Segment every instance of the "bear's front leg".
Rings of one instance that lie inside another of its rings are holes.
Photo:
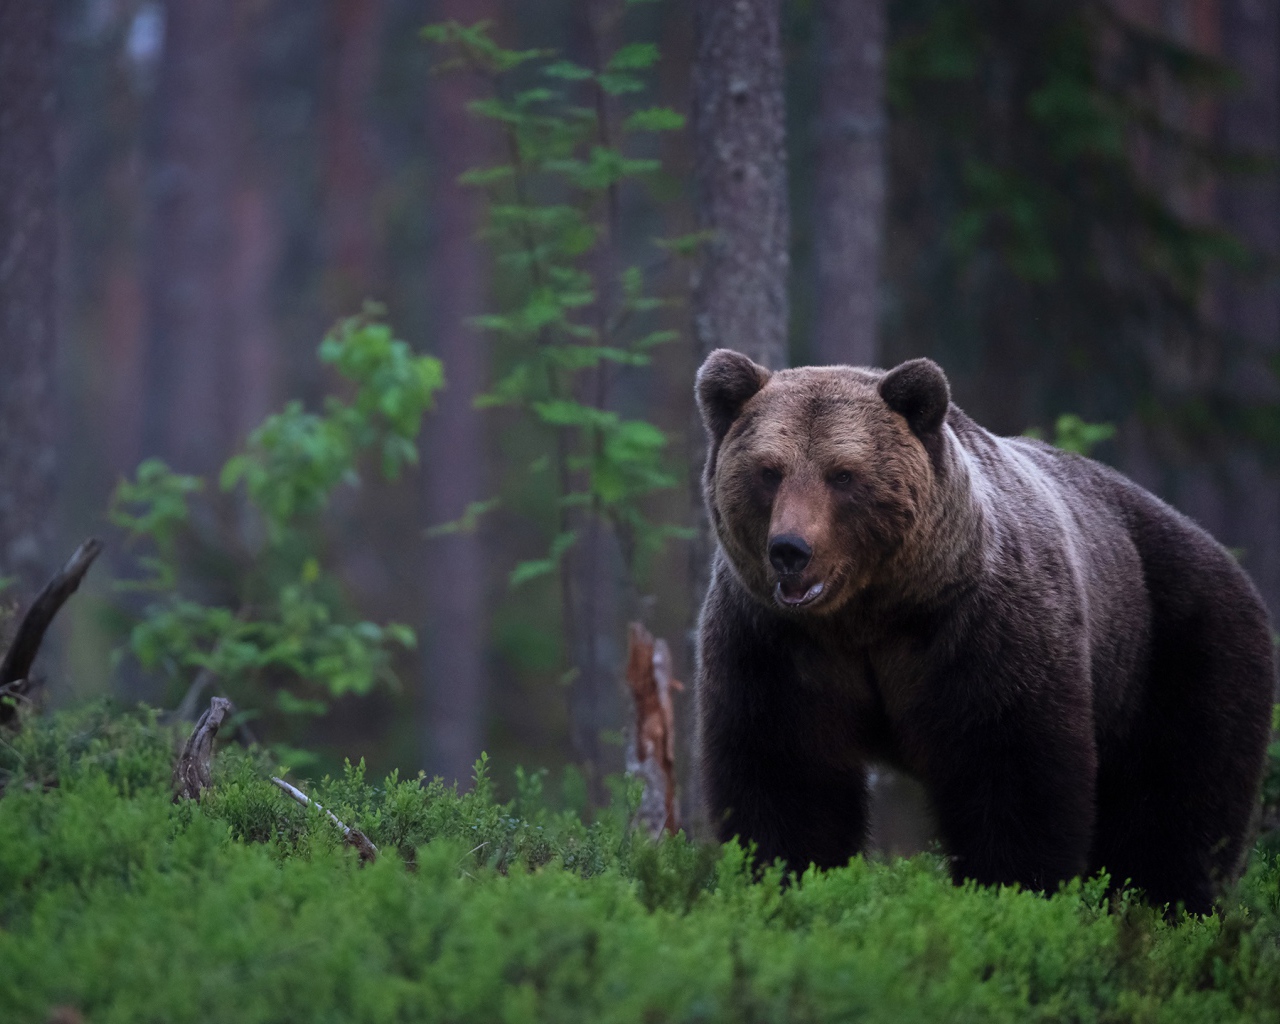
[[[925,781],[957,883],[971,878],[983,884],[1018,883],[1026,888],[1048,891],[1086,869],[1095,819],[1096,754],[1087,702],[1040,694],[1010,701],[980,717],[953,706],[945,716],[941,709],[932,717],[936,724],[921,741],[926,763]]]
[[[736,838],[755,845],[757,862],[763,866],[781,858],[789,869],[801,874],[811,863],[821,868],[840,867],[861,850],[866,838],[867,800],[865,771],[835,768],[805,756],[802,750],[788,749],[795,740],[764,741],[759,735],[749,739],[712,721],[702,734],[704,774],[709,811],[721,842]]]
[[[723,842],[736,837],[755,844],[758,864],[767,864],[781,858],[791,870],[801,872],[812,863],[824,868],[843,865],[864,846],[867,824],[866,770],[849,747],[848,726],[830,694],[804,684],[791,657],[796,639],[785,635],[789,627],[715,592],[708,603],[718,608],[714,616],[704,615],[700,641],[700,670],[698,695],[700,757],[707,807],[712,825]]]

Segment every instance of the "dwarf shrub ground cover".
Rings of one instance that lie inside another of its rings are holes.
[[[260,755],[226,748],[215,763],[215,787],[199,805],[169,800],[173,736],[145,712],[121,716],[96,707],[30,721],[0,746],[0,1021],[45,1021],[52,1007],[72,1006],[90,1022],[185,1021],[1177,1021],[1275,1020],[1280,1007],[1280,868],[1259,854],[1220,917],[1169,924],[1131,897],[1108,902],[1098,880],[1073,884],[1049,899],[1008,889],[953,888],[935,856],[885,866],[856,859],[848,867],[782,886],[775,871],[756,881],[739,847],[700,847],[675,838],[655,846],[628,829],[625,798],[591,822],[546,808],[539,775],[523,775],[514,801],[500,802],[483,770],[470,794],[396,777],[370,784],[359,767],[313,786],[314,795],[381,846],[379,860],[363,868],[326,819],[291,802],[267,782]]]

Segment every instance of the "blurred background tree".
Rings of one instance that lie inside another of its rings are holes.
[[[681,340],[655,350],[651,369],[612,381],[606,410],[657,425],[689,459],[681,480],[695,478],[699,442],[689,386],[702,351],[732,344],[767,362],[940,360],[963,407],[997,432],[1051,431],[1065,413],[1118,428],[1095,451],[1200,520],[1239,553],[1275,612],[1280,612],[1280,406],[1275,377],[1280,311],[1275,261],[1280,244],[1280,14],[1260,0],[760,0],[739,4],[573,0],[321,0],[58,0],[55,40],[22,26],[52,69],[59,102],[44,129],[58,150],[57,193],[40,200],[60,239],[57,273],[42,272],[58,324],[58,411],[59,551],[103,525],[109,493],[146,456],[164,456],[178,472],[206,473],[226,459],[267,411],[296,396],[313,408],[334,383],[312,352],[329,325],[374,298],[414,349],[442,357],[445,377],[414,486],[393,488],[375,479],[335,494],[322,541],[352,604],[367,621],[413,623],[422,643],[392,656],[402,687],[339,700],[300,740],[333,756],[374,752],[372,769],[415,763],[457,778],[485,745],[501,780],[514,762],[554,766],[574,759],[558,601],[506,586],[511,565],[543,556],[553,495],[533,488],[464,531],[428,538],[425,530],[510,487],[531,440],[515,411],[476,412],[503,355],[465,320],[511,298],[477,239],[481,198],[455,184],[461,170],[505,159],[490,128],[464,110],[480,86],[467,76],[437,75],[419,29],[430,21],[492,19],[494,38],[510,49],[546,48],[589,70],[627,38],[657,41],[654,103],[690,115],[686,127],[650,143],[666,169],[617,195],[614,267],[635,263],[651,239],[713,230],[687,264],[654,265],[652,292],[689,298],[668,320]],[[73,611],[61,699],[114,688],[171,702],[178,697],[103,671],[128,622],[84,602]],[[640,613],[656,635],[688,636],[704,556],[672,544],[657,557]],[[617,574],[598,574],[580,590],[593,609],[592,658],[605,697],[621,674],[624,598]],[[1,446],[52,472],[51,419],[9,429],[20,403],[3,397]],[[693,486],[654,494],[648,510],[657,522],[697,523]],[[211,504],[209,527],[234,537],[252,525],[234,494]],[[607,760],[620,706],[606,701],[592,725]],[[11,82],[6,48],[0,112],[35,110]],[[0,153],[0,200],[11,204],[10,153]],[[24,529],[0,515],[0,552]],[[692,678],[687,645],[676,642],[677,676]],[[22,350],[52,360],[52,335]],[[206,565],[212,593],[229,567]],[[0,248],[0,290],[11,266]]]
[[[56,101],[57,54],[55,13],[49,5],[6,4],[0,12],[0,482],[0,579],[30,595],[56,563],[52,549],[55,493],[56,395],[57,234],[55,141],[57,132]]]

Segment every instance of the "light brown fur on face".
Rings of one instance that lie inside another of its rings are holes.
[[[714,472],[709,474],[707,499],[719,538],[737,574],[759,600],[800,613],[828,614],[842,607],[852,596],[872,585],[908,544],[930,498],[933,472],[927,451],[902,416],[892,411],[878,392],[883,373],[845,368],[792,369],[775,373],[745,402],[717,447]],[[769,541],[782,536],[800,537],[813,551],[809,564],[795,576],[781,573],[769,561]],[[790,607],[779,589],[781,583],[794,595],[821,588],[811,599]]]

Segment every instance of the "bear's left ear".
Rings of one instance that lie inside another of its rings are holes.
[[[888,373],[880,383],[879,392],[889,407],[903,416],[914,433],[921,438],[934,434],[941,427],[946,415],[950,400],[949,384],[943,371],[936,363],[926,358],[918,358],[903,363]]]
[[[714,443],[721,441],[747,401],[762,389],[771,376],[769,371],[742,354],[728,349],[716,349],[708,356],[698,371],[695,387],[698,404],[706,430]]]

